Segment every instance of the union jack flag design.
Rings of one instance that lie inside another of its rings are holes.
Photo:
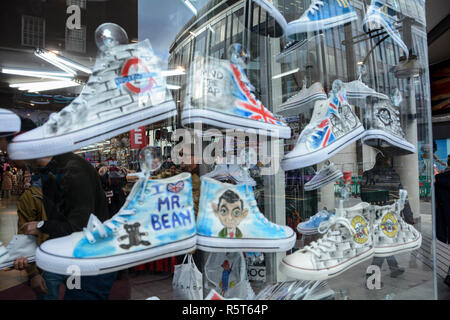
[[[263,105],[250,91],[246,83],[242,80],[244,72],[237,66],[231,63],[230,62],[230,66],[232,71],[232,76],[233,82],[235,86],[235,90],[233,90],[235,97],[237,98],[236,109],[241,115],[257,121],[263,121],[270,124],[280,125],[284,125],[281,121],[277,120],[273,114],[263,106]]]
[[[177,193],[184,189],[184,182],[182,181],[180,181],[176,183],[169,183],[167,186],[167,191],[173,193]]]

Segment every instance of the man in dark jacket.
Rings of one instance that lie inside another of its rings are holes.
[[[50,239],[66,236],[83,230],[87,225],[90,215],[95,214],[102,222],[110,218],[107,201],[98,173],[86,160],[72,153],[28,161],[34,171],[40,173],[44,198],[44,205],[47,216],[47,221],[35,221],[24,224],[22,228],[25,234],[38,235],[42,233],[48,235]],[[81,277],[81,289],[66,290],[65,299],[70,300],[109,299],[109,294],[116,277],[116,272],[98,276]],[[43,272],[42,276],[45,280],[48,290],[48,294],[37,298],[46,299],[57,299],[58,290],[61,283],[66,283],[68,277],[47,272]],[[19,269],[26,265],[19,265]]]

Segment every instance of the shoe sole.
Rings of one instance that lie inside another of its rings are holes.
[[[388,257],[394,255],[400,254],[416,250],[420,248],[422,243],[422,236],[420,235],[417,239],[407,244],[396,245],[394,246],[376,247],[375,245],[375,251],[374,256],[377,257]]]
[[[36,263],[38,267],[46,271],[64,275],[71,275],[74,266],[79,268],[80,275],[84,276],[104,274],[129,268],[138,265],[161,259],[185,254],[196,250],[196,235],[189,238],[168,244],[135,252],[100,258],[87,258],[83,259],[63,257],[46,252],[39,247],[36,252]]]
[[[138,127],[147,125],[161,121],[174,116],[177,114],[176,105],[172,100],[155,106],[140,109],[132,113],[99,123],[83,129],[51,137],[46,137],[41,139],[25,140],[14,142],[9,145],[8,153],[11,159],[18,160],[26,160],[52,156],[74,151],[97,142],[105,140],[134,129]]]
[[[7,268],[15,267],[14,266],[14,261],[11,261],[6,263],[0,264],[0,270]],[[26,257],[28,261],[28,263],[31,263],[35,261],[35,256],[29,256],[31,257]]]
[[[281,166],[284,171],[287,171],[309,167],[318,163],[320,163],[328,159],[352,143],[364,136],[365,132],[364,128],[361,124],[360,126],[330,145],[326,147],[308,154],[296,156],[285,157],[281,162]]]
[[[241,117],[204,109],[190,108],[182,111],[182,125],[189,128],[194,127],[196,123],[209,125],[210,126],[226,129],[234,129],[246,131],[250,129],[257,130],[256,134],[260,134],[285,139],[289,139],[291,136],[291,131],[290,127],[280,127],[280,126],[259,121],[246,119]]]
[[[370,129],[372,130],[367,130],[363,138],[362,137],[362,142],[370,146],[373,145],[369,142],[372,140],[382,140],[394,146],[409,152],[412,153],[416,153],[416,147],[409,142],[403,139],[397,137],[389,133],[379,129]],[[372,144],[375,146],[377,144]]]
[[[305,191],[310,191],[318,189],[331,183],[343,177],[343,173],[340,171],[338,171],[313,184],[306,184],[304,187]]]
[[[197,248],[203,251],[210,252],[284,252],[293,248],[296,241],[296,235],[294,232],[291,237],[283,239],[236,239],[212,237],[197,235]]]
[[[297,34],[322,30],[328,29],[351,22],[358,19],[357,13],[353,11],[349,13],[335,17],[330,18],[318,21],[305,22],[299,21],[293,21],[289,23],[286,28],[286,37],[290,37]]]
[[[323,93],[319,93],[312,95],[304,99],[289,103],[290,104],[282,105],[280,108],[280,113],[288,111],[292,109],[298,108],[305,104],[313,102],[317,100],[325,100],[327,99],[327,95]]]
[[[375,249],[371,248],[365,252],[346,261],[336,266],[330,268],[317,270],[300,268],[286,263],[284,259],[280,262],[280,271],[286,275],[295,279],[304,280],[316,280],[320,281],[330,279],[335,277],[341,274],[355,266],[363,262],[372,258],[374,250]]]

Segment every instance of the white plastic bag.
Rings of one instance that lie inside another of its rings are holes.
[[[205,267],[205,277],[216,292],[226,299],[231,299],[252,300],[255,296],[248,279],[246,261],[242,253],[236,252],[232,253],[209,253]]]
[[[203,292],[202,273],[198,269],[195,264],[193,258],[191,254],[186,254],[182,264],[176,265],[174,268],[174,275],[172,283],[173,289],[173,300],[203,300]],[[187,257],[187,263],[185,263]]]

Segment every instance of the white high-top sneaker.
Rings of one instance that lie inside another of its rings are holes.
[[[370,216],[370,205],[367,203],[361,203],[354,207],[343,209],[336,209],[336,214],[331,216],[329,220],[322,222],[319,227],[318,231],[324,234],[323,238],[284,258],[280,264],[280,271],[292,278],[304,280],[326,280],[339,275],[354,266],[373,257],[374,249],[372,238],[372,228]]]
[[[190,81],[187,88],[184,108],[182,112],[182,125],[186,127],[193,127],[197,123],[218,128],[244,130],[252,129],[261,134],[287,139],[291,137],[291,129],[267,109],[254,94],[255,89],[249,80],[243,67],[230,61],[209,57],[199,57],[192,63],[190,71]]]
[[[203,177],[202,182],[199,209],[197,220],[197,247],[203,251],[214,252],[281,252],[289,250],[294,246],[296,239],[296,234],[291,228],[272,223],[259,211],[252,186],[248,184],[234,185],[220,182],[211,178]]]
[[[166,81],[161,69],[161,62],[152,50],[148,39],[138,43],[115,45],[99,53],[91,76],[79,96],[68,106],[59,112],[51,115],[49,120],[42,126],[18,136],[9,144],[8,153],[11,159],[19,160],[41,158],[74,151],[80,148],[118,135],[138,127],[161,121],[176,115],[176,105],[166,87]]]
[[[337,168],[335,164],[331,163],[327,163],[322,167],[310,181],[306,183],[304,187],[305,191],[310,191],[318,189],[322,187],[343,177],[342,171]]]
[[[302,89],[296,94],[290,98],[280,106],[280,112],[286,111],[299,108],[307,103],[311,103],[317,100],[326,100],[327,96],[325,92],[321,83],[317,82],[312,85],[308,88],[306,86],[306,82],[304,82]]]
[[[281,163],[281,167],[286,171],[308,167],[324,161],[328,159],[341,150],[362,137],[364,134],[364,128],[359,119],[353,111],[344,94],[340,93],[336,98],[333,94],[328,100],[322,100],[316,101],[312,117],[310,122],[306,128],[302,131],[296,145],[292,151],[285,156]]]
[[[29,235],[15,235],[10,242],[5,248],[0,242],[0,269],[8,268],[13,266],[15,259],[23,257],[27,258],[29,263],[35,261],[35,252],[37,248],[36,237]]]
[[[6,109],[0,108],[0,136],[5,135],[9,135],[20,131],[21,127],[21,121],[19,117],[15,113],[11,111]]]
[[[406,223],[401,216],[401,212],[404,208],[404,199],[406,199],[405,190],[400,190],[401,198],[392,205],[384,206],[372,206],[373,213],[376,217],[373,236],[374,240],[374,246],[375,250],[374,255],[378,257],[386,257],[415,250],[420,248],[422,241],[421,233],[415,229],[412,225]]]

